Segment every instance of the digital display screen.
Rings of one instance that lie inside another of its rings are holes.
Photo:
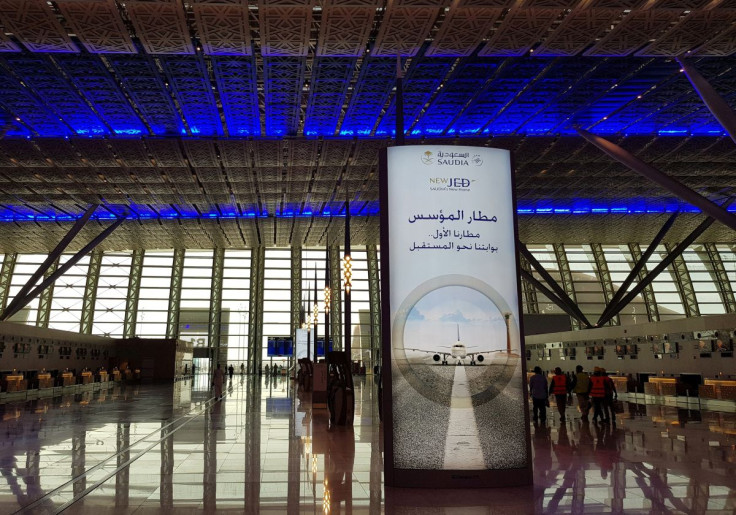
[[[386,468],[408,471],[493,471],[531,468],[522,370],[524,366],[518,288],[515,212],[509,151],[479,147],[415,145],[388,148],[381,190],[382,232],[389,250],[387,268],[390,284],[384,283],[384,306],[388,306],[390,338],[384,338],[384,363],[390,370],[391,433],[386,441],[391,450]],[[448,484],[471,483],[479,474],[447,474]]]

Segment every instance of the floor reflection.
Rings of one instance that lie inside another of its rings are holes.
[[[651,404],[621,403],[615,425],[584,422],[574,408],[569,406],[565,424],[551,418],[548,425],[531,426],[535,484],[531,487],[458,491],[384,488],[383,479],[382,435],[375,402],[376,391],[370,379],[356,381],[356,410],[354,427],[332,427],[326,410],[312,409],[310,393],[297,391],[288,378],[236,376],[228,383],[224,400],[215,403],[206,376],[168,386],[131,385],[23,403],[0,403],[0,513],[101,513],[184,513],[188,512],[279,513],[736,513],[736,414]]]

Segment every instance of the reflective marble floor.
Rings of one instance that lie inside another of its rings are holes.
[[[0,513],[191,513],[214,512],[253,513],[444,513],[448,514],[597,513],[736,513],[736,415],[656,405],[625,404],[615,426],[583,424],[574,408],[567,408],[567,422],[561,425],[556,413],[548,415],[548,427],[531,427],[535,483],[533,487],[453,491],[402,490],[383,487],[381,432],[374,400],[375,390],[371,378],[356,383],[356,415],[354,428],[329,427],[326,410],[312,410],[309,395],[296,393],[287,378],[234,377],[222,402],[213,402],[206,376],[170,385],[132,385],[58,398],[0,405]]]

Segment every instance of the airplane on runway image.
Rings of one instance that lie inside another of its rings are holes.
[[[461,342],[460,338],[459,323],[457,326],[457,341],[451,346],[447,352],[443,351],[437,351],[413,348],[404,348],[408,350],[433,354],[433,361],[437,362],[441,362],[442,365],[448,365],[448,356],[457,359],[457,365],[464,364],[466,357],[470,359],[470,365],[476,365],[476,363],[482,363],[485,358],[480,351],[468,352],[468,348],[465,344]]]

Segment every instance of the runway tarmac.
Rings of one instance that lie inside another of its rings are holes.
[[[394,362],[393,389],[394,417],[394,458],[397,468],[461,470],[495,468],[518,468],[526,465],[526,446],[524,436],[523,390],[521,383],[521,364],[518,357],[499,353],[478,365],[438,365],[425,359],[411,358],[399,366]]]

